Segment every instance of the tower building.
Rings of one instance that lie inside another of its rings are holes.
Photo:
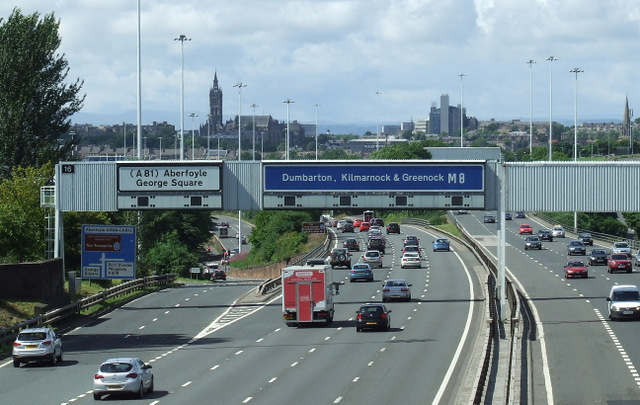
[[[209,93],[210,110],[209,115],[210,124],[212,129],[217,132],[223,129],[222,106],[222,101],[223,95],[218,85],[217,70],[214,74],[213,85]]]

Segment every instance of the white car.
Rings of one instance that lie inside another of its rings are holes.
[[[612,254],[617,253],[624,253],[630,256],[631,256],[631,249],[628,243],[624,242],[620,241],[622,242],[614,242],[611,248],[611,252]]]
[[[372,267],[382,268],[382,259],[383,255],[377,250],[368,250],[362,255],[362,259],[361,261],[368,264]]]
[[[613,320],[621,318],[640,318],[640,292],[637,286],[633,285],[613,285],[606,299],[608,306],[608,311],[609,319]]]
[[[50,362],[53,366],[58,362],[62,362],[63,356],[63,351],[61,339],[51,328],[32,328],[21,330],[13,344],[12,354],[14,367],[19,367],[21,363],[26,363],[34,361]]]
[[[552,236],[555,238],[565,238],[565,231],[563,227],[559,225],[557,225],[552,228]]]
[[[421,268],[421,259],[419,254],[415,252],[405,252],[402,257],[401,260],[401,268],[413,267],[416,268]]]
[[[152,366],[145,363],[138,358],[113,358],[107,360],[101,364],[98,371],[94,374],[93,385],[93,395],[95,400],[100,400],[103,395],[120,394],[133,394],[139,398],[143,397],[145,393],[151,393],[154,389],[154,378],[151,370]]]

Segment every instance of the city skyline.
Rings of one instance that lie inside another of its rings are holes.
[[[184,43],[185,115],[196,113],[204,124],[208,110],[208,93],[216,71],[224,96],[223,113],[226,120],[238,112],[237,92],[232,86],[240,81],[248,85],[242,90],[243,114],[253,104],[257,105],[255,113],[286,121],[285,98],[297,101],[290,108],[290,120],[307,123],[318,121],[320,126],[340,124],[380,125],[427,119],[430,107],[448,93],[452,107],[463,103],[468,115],[481,120],[529,120],[529,75],[532,68],[533,121],[549,120],[551,78],[553,121],[573,124],[575,79],[570,70],[577,67],[585,71],[579,76],[578,122],[617,121],[623,118],[625,96],[632,110],[640,95],[633,76],[640,58],[636,53],[640,18],[640,2],[594,1],[551,3],[540,1],[518,4],[503,0],[438,2],[414,0],[392,2],[348,0],[322,1],[285,0],[241,1],[227,3],[187,0],[178,4],[163,0],[141,1],[142,123],[157,121],[180,123],[180,44],[173,39],[184,34],[192,40]],[[73,123],[111,124],[136,121],[136,47],[137,13],[136,2],[121,0],[100,4],[80,1],[23,0],[19,6],[23,14],[54,12],[60,23],[61,48],[69,64],[68,80],[84,79],[83,93],[87,95],[82,112],[73,117]],[[7,19],[14,6],[0,4],[0,17]],[[460,86],[464,74],[464,95]],[[557,60],[547,61],[552,54]]]

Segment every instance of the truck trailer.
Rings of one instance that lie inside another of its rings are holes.
[[[283,318],[287,326],[291,327],[314,323],[323,323],[328,326],[333,320],[334,314],[333,286],[331,266],[326,264],[309,264],[285,267],[282,271],[282,304]]]

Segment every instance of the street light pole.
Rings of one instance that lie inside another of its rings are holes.
[[[206,156],[208,161],[210,158],[210,140],[211,132],[210,130],[211,114],[208,114],[207,117],[207,152]]]
[[[239,97],[238,123],[238,160],[241,160],[241,90],[242,88],[247,86],[247,85],[241,82],[237,82],[239,83],[233,85],[233,87],[238,87]]]
[[[283,101],[287,106],[287,117],[286,130],[285,151],[285,160],[289,160],[290,138],[290,130],[289,125],[290,117],[289,112],[290,114],[290,105],[291,103],[295,103],[296,102],[290,99],[287,99]]]
[[[159,160],[163,159],[162,158],[162,136],[160,136],[159,139],[160,144],[159,149]]]
[[[574,113],[574,162],[577,162],[577,104],[578,78],[578,74],[585,71],[580,69],[576,67],[569,71],[575,74],[575,90]],[[577,226],[577,211],[574,211],[574,232],[578,233]],[[575,189],[577,182],[578,181],[574,181],[574,193],[576,192]]]
[[[380,149],[379,148],[379,132],[380,134],[379,127],[379,109],[376,105],[376,150]],[[382,93],[383,92],[377,91],[376,91],[375,95],[381,95]]]
[[[571,73],[575,73],[575,96],[574,119],[574,162],[577,161],[577,106],[577,101],[578,83],[577,78],[578,80],[578,73],[585,72],[577,67],[570,70]]]
[[[460,77],[461,81],[461,95],[460,114],[460,147],[463,147],[463,79],[466,75],[462,73],[458,75]]]
[[[188,116],[192,118],[192,127],[191,131],[192,145],[192,160],[195,160],[195,145],[194,126],[194,119],[199,115],[195,113],[192,113]]]
[[[533,140],[532,133],[532,65],[537,62],[534,60],[530,60],[525,63],[528,63],[530,67],[530,84],[529,111],[529,135],[530,139],[529,152],[529,158],[531,161],[532,151],[532,144]]]
[[[180,160],[184,160],[184,104],[184,41],[191,41],[191,39],[182,34],[178,37],[174,38],[174,41],[181,41],[181,106],[180,121],[181,125],[180,130]]]
[[[255,104],[253,104],[249,107],[253,108],[253,132],[252,139],[253,137],[252,146],[252,160],[256,161],[255,157],[256,149],[255,145],[256,141],[255,132],[256,128],[255,115],[255,109],[259,106]]]
[[[550,114],[549,123],[549,129],[548,152],[548,160],[551,161],[552,159],[552,63],[550,63],[550,72],[549,81],[550,91],[549,116]],[[552,56],[545,59],[550,62],[556,61],[559,59]]]
[[[316,111],[315,134],[315,159],[318,160],[318,107],[322,106],[321,105],[317,103],[313,105],[316,107]]]

